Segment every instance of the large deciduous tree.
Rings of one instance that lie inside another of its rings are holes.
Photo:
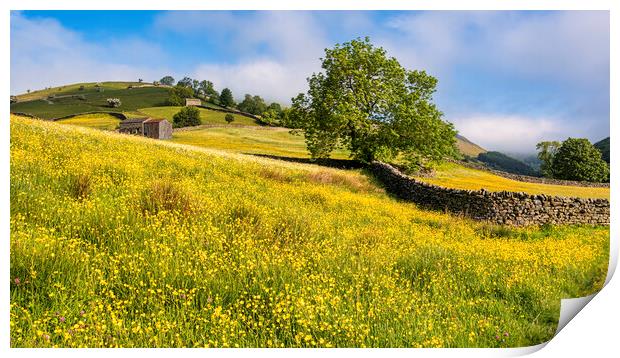
[[[602,158],[601,153],[592,145],[588,139],[582,138],[568,138],[561,145],[553,157],[553,173],[555,178],[569,180],[599,182],[607,181],[609,177],[609,168],[606,162]]]
[[[373,46],[369,38],[353,40],[325,51],[325,56],[322,60],[322,72],[313,74],[308,80],[309,88],[306,94],[300,94],[294,98],[289,120],[303,130],[308,150],[313,158],[327,158],[335,148],[341,146],[349,149],[353,158],[366,162],[378,159],[388,160],[398,156],[413,164],[422,164],[456,154],[456,132],[451,124],[442,120],[442,114],[431,101],[438,80],[422,71],[404,69],[395,58],[387,57],[383,48]]]

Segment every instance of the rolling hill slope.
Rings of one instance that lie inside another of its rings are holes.
[[[533,183],[519,181],[502,177],[484,170],[473,169],[453,163],[443,163],[437,168],[434,177],[417,178],[420,180],[445,187],[470,190],[476,190],[485,189],[489,191],[502,191],[525,192],[531,194],[541,194],[568,197],[597,198],[604,198],[609,199],[610,195],[610,188],[599,187],[583,187]]]
[[[180,107],[167,107],[162,105],[168,97],[166,86],[154,87],[148,84],[135,82],[104,82],[100,83],[78,83],[37,91],[16,96],[20,102],[10,104],[11,112],[28,114],[45,119],[52,119],[90,112],[120,112],[138,117],[144,114],[171,120],[175,112]],[[487,151],[461,135],[457,135],[457,147],[463,155],[474,157]],[[202,121],[206,124],[225,124],[224,114],[216,112],[210,112],[200,109],[206,119]],[[232,124],[241,125],[257,125],[253,119],[236,114],[236,121]],[[107,106],[106,98],[119,98],[123,104],[118,108],[111,108]],[[210,103],[204,103],[207,107],[222,108]],[[100,87],[104,92],[98,92]],[[88,125],[93,125],[92,120]],[[129,86],[135,86],[128,90]],[[54,96],[52,99],[47,96]],[[83,90],[78,89],[83,86]]]
[[[457,147],[462,154],[468,156],[476,158],[480,153],[486,152],[486,150],[478,145],[472,142],[463,136],[458,134],[457,135]]]
[[[603,160],[609,164],[610,164],[610,137],[608,137],[604,139],[594,144],[594,145],[601,153]]]
[[[19,102],[11,104],[11,112],[26,113],[45,119],[53,119],[81,113],[92,112],[116,112],[133,111],[140,108],[160,106],[168,99],[168,89],[159,87],[149,87],[126,89],[128,88],[116,88],[106,89],[102,92],[98,92],[96,87],[86,87],[83,91],[75,90],[67,91],[53,98],[36,99],[31,101]],[[108,106],[106,100],[108,98],[119,98],[122,103],[120,107],[116,108],[112,108]]]
[[[339,170],[286,162],[11,116],[10,221],[11,228],[10,253],[10,338],[12,347],[113,347],[454,347],[509,347],[534,345],[550,339],[556,330],[561,298],[585,296],[602,288],[608,265],[609,228],[601,227],[498,228],[435,212],[427,212],[388,196],[359,170]]]
[[[202,124],[208,124],[232,126],[237,126],[241,125],[246,126],[256,126],[260,125],[254,119],[241,115],[234,115],[235,120],[229,125],[225,120],[226,113],[217,111],[214,111],[202,108],[198,108],[199,110]],[[170,106],[166,106],[162,107],[142,108],[138,111],[154,118],[164,118],[172,123],[174,115],[181,110],[182,107]]]

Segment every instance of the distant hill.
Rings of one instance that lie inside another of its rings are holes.
[[[472,142],[463,136],[458,134],[457,135],[457,146],[460,152],[464,155],[476,158],[480,153],[486,152],[486,150],[478,145]]]
[[[533,168],[521,161],[506,155],[500,152],[492,151],[488,151],[490,152],[480,153],[477,158],[480,161],[484,163],[491,168],[515,174],[531,176],[537,176],[538,174]]]
[[[161,87],[149,86],[139,87],[145,84],[127,82],[104,82],[99,84],[91,83],[74,84],[30,93],[16,96],[19,101],[10,105],[11,113],[25,113],[46,119],[54,119],[76,114],[91,112],[119,112],[134,111],[140,108],[162,106],[168,97],[168,89]],[[106,98],[120,98],[122,105],[118,108],[112,108],[107,105]]]
[[[610,137],[608,137],[594,144],[595,147],[601,152],[603,160],[605,160],[609,165],[610,161]]]

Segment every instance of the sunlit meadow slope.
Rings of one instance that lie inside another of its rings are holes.
[[[11,347],[125,346],[129,347],[228,346],[256,347],[341,346],[482,346],[486,347],[532,345],[550,339],[556,329],[560,298],[586,295],[600,289],[607,269],[609,228],[569,227],[516,229],[500,228],[420,209],[389,197],[361,172],[336,170],[240,155],[11,116],[11,284]]]
[[[586,187],[546,184],[524,182],[506,178],[487,171],[470,168],[454,163],[446,162],[436,167],[435,175],[431,177],[426,177],[418,178],[419,180],[445,187],[472,190],[478,190],[483,188],[489,191],[502,191],[525,192],[531,194],[542,194],[566,197],[597,198],[609,199],[610,195],[610,187]]]

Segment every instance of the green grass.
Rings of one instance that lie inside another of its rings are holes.
[[[215,124],[231,126],[237,126],[241,125],[248,126],[257,126],[259,125],[254,119],[240,115],[234,115],[235,119],[230,125],[225,121],[225,117],[226,113],[222,112],[208,110],[203,108],[199,108],[202,125],[203,124]],[[168,120],[172,123],[174,114],[178,113],[182,107],[176,107],[173,106],[169,107],[142,108],[139,111],[149,116],[157,118],[164,118]]]
[[[89,83],[78,83],[55,87],[48,89],[32,91],[33,92],[21,94],[16,96],[19,101],[28,101],[38,99],[44,99],[51,95],[60,95],[79,94],[84,92],[79,90],[80,86],[84,86],[86,91],[91,91],[95,89],[96,82],[91,82]],[[100,85],[104,90],[112,90],[125,89],[129,86],[139,86],[147,84],[136,82],[116,82],[113,81],[109,82],[101,82]]]
[[[262,154],[287,157],[302,158],[309,158],[303,135],[295,135],[291,134],[289,129],[264,127],[251,128],[241,127],[226,127],[206,128],[200,129],[174,132],[172,140],[173,142],[209,148],[220,149],[237,153],[256,154]],[[347,159],[349,156],[345,150],[335,150],[331,157],[335,159]]]
[[[159,87],[151,87],[127,89],[126,88],[118,89],[113,88],[104,90],[104,92],[97,92],[95,87],[87,87],[82,91],[68,91],[62,94],[70,97],[61,97],[48,100],[42,99],[15,103],[10,106],[11,112],[25,113],[46,119],[50,119],[59,118],[70,115],[89,112],[123,112],[134,111],[140,108],[151,107],[162,105],[168,99],[168,93],[167,89]],[[117,108],[111,108],[107,106],[106,98],[119,98],[123,104]],[[71,96],[83,95],[86,100],[82,100],[76,97]]]
[[[577,226],[512,229],[491,226],[440,213],[421,210],[414,205],[395,200],[373,184],[362,172],[338,170],[273,160],[12,116],[11,120],[10,213],[10,343],[12,347],[204,347],[509,347],[533,345],[549,340],[556,330],[561,298],[585,296],[601,289],[607,271],[610,228]]]
[[[116,130],[120,121],[117,117],[115,117],[109,114],[102,113],[98,114],[91,114],[79,115],[71,118],[58,121],[61,124],[74,125],[83,127],[87,127],[104,130]]]
[[[517,181],[499,176],[486,171],[469,168],[453,163],[443,163],[436,168],[436,173],[434,177],[426,178],[417,178],[423,181],[445,187],[472,190],[478,190],[483,188],[489,191],[502,191],[525,192],[531,194],[542,194],[569,197],[596,198],[605,198],[609,199],[610,193],[609,188],[596,188],[558,185],[532,183]]]

